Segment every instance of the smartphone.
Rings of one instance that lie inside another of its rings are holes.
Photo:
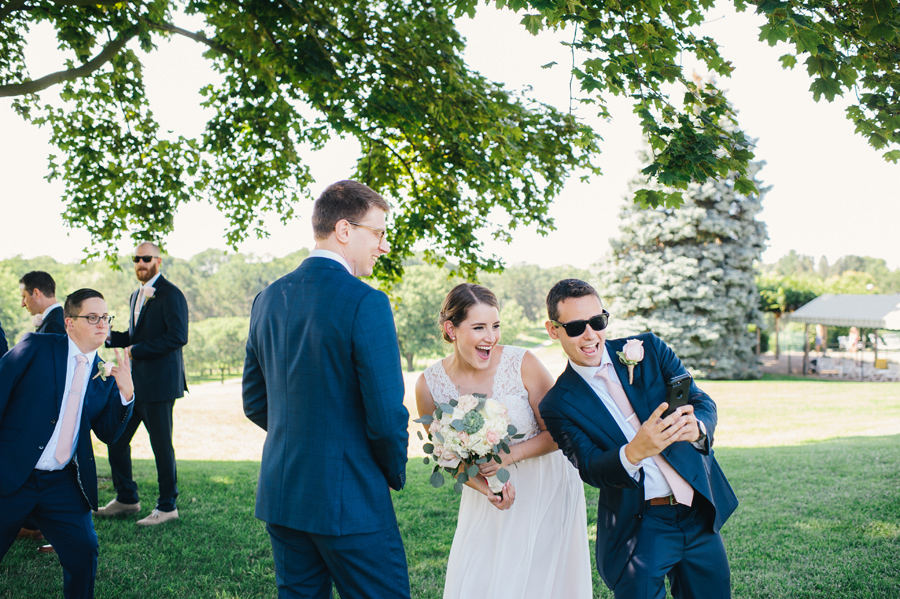
[[[692,380],[690,374],[686,373],[675,377],[667,383],[667,388],[666,401],[669,405],[666,411],[662,414],[661,418],[664,419],[673,413],[677,408],[685,405],[688,403],[690,387]]]

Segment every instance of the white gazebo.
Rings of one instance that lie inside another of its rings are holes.
[[[810,324],[821,324],[827,326],[858,327],[862,329],[872,329],[876,331],[874,350],[877,359],[877,329],[900,330],[900,294],[877,295],[826,294],[816,298],[792,313],[784,317],[784,321],[804,323],[806,326],[803,371],[806,375],[809,350],[809,342],[808,329]]]

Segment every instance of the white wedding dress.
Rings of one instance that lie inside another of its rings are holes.
[[[467,486],[463,487],[457,526],[450,552],[443,599],[591,599],[592,587],[584,491],[578,472],[559,450],[550,454],[524,460],[508,468],[516,494],[515,503],[507,510],[498,510],[479,492]],[[490,395],[508,408],[512,423],[525,437],[511,442],[520,443],[540,433],[522,380],[521,368],[526,349],[502,345],[502,354]],[[424,372],[426,382],[436,404],[460,397],[456,387],[439,361]]]

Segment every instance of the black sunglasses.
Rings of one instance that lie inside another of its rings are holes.
[[[145,263],[149,263],[156,257],[154,256],[145,255],[143,256],[133,256],[132,260],[135,263],[142,261]]]
[[[577,337],[582,335],[585,331],[588,324],[596,332],[602,331],[608,326],[609,314],[605,309],[601,314],[594,316],[587,320],[579,320],[563,323],[553,320],[550,321],[556,328],[563,327],[569,337]]]

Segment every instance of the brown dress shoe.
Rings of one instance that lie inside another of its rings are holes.
[[[105,506],[93,512],[93,516],[108,517],[117,516],[136,513],[140,511],[140,503],[130,504],[125,504],[120,502],[116,499],[113,499]]]
[[[44,537],[40,530],[34,530],[23,528],[22,527],[16,538],[18,539],[31,539],[37,541],[43,540]]]
[[[54,546],[47,544],[49,545],[44,545],[38,548],[38,552],[44,553],[47,554],[52,554],[56,553],[56,550],[52,547]]]

